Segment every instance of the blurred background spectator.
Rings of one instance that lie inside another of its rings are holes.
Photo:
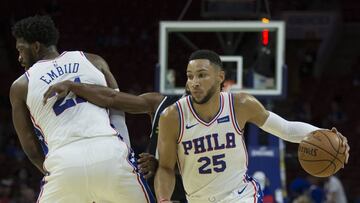
[[[330,193],[341,190],[341,180],[344,192],[350,202],[360,202],[360,162],[358,158],[360,154],[360,121],[359,117],[360,113],[360,62],[360,0],[294,0],[290,1],[268,0],[272,19],[287,20],[286,63],[289,67],[287,99],[273,101],[274,111],[286,118],[308,122],[324,128],[335,126],[348,138],[351,149],[349,164],[335,176],[330,178],[325,184],[308,180],[297,161],[297,145],[286,143],[286,181],[288,185],[289,202],[324,202]],[[70,50],[82,50],[86,52],[97,53],[106,59],[119,84],[121,91],[137,94],[154,90],[156,65],[159,61],[158,50],[159,20],[178,20],[186,1],[123,1],[109,0],[105,1],[41,0],[36,1],[14,0],[2,0],[0,4],[0,53],[1,66],[0,71],[1,78],[0,83],[0,203],[24,203],[35,202],[40,189],[41,174],[29,162],[21,149],[12,125],[8,94],[11,83],[23,72],[17,61],[17,53],[10,29],[15,21],[33,14],[48,14],[52,16],[60,31],[59,51]],[[291,12],[307,13],[320,11],[335,13],[336,19],[332,24],[333,30],[318,33],[314,30],[309,30],[302,36],[292,32]],[[151,125],[146,115],[127,115],[127,121],[134,149],[138,153],[145,151],[148,143]],[[201,14],[201,1],[187,1],[191,4],[181,20],[205,20]],[[335,203],[347,203],[342,200],[336,200]],[[188,55],[188,53],[179,53],[179,55]],[[234,16],[225,19],[236,19]]]

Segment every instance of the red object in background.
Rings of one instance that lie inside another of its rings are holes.
[[[263,198],[263,203],[275,203],[273,196],[269,195],[265,195]]]
[[[269,30],[268,29],[264,29],[262,32],[262,44],[265,46],[267,46],[269,41]]]

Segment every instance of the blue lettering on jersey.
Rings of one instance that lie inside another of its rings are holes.
[[[195,152],[193,153],[197,154],[202,153],[206,151],[204,143],[204,137],[201,137],[193,139],[193,145],[194,143]]]
[[[222,123],[229,122],[230,121],[229,116],[225,116],[217,119],[217,123]]]
[[[63,75],[64,73],[63,69],[60,67],[56,67],[56,69],[58,73],[59,76]]]
[[[66,73],[77,73],[79,69],[79,63],[68,63],[70,64],[65,64],[61,67],[56,65],[54,69],[53,69],[49,72],[39,78],[39,79],[43,81],[47,84],[49,84],[54,80],[59,77],[65,74]]]
[[[189,152],[193,152],[195,154],[200,154],[208,151],[219,150],[223,149],[234,148],[236,147],[235,139],[235,135],[236,134],[228,132],[230,133],[226,133],[225,137],[226,139],[225,143],[220,143],[219,140],[219,135],[216,133],[209,135],[204,136],[191,140],[183,141],[182,144],[184,151],[184,155],[189,155]]]
[[[198,168],[199,174],[210,174],[214,172],[218,173],[223,172],[226,168],[225,155],[224,153],[222,154],[214,155],[210,157],[205,156],[198,159],[198,163],[203,164]]]
[[[87,102],[86,100],[80,97],[76,96],[74,97],[76,98],[72,98],[66,99],[66,97],[63,98],[56,101],[53,106],[53,109],[56,115],[57,116],[64,112],[65,110],[74,106],[81,103],[86,102]],[[76,77],[74,80],[74,82],[79,83],[81,83],[80,77]]]
[[[41,76],[40,79],[46,83],[49,84],[52,82],[48,80],[46,80],[45,76]]]
[[[215,145],[214,149],[216,150],[220,150],[225,148],[225,144],[224,143],[219,145],[218,135],[216,132],[214,135],[213,133],[213,137],[214,139]]]
[[[51,71],[49,71],[51,72],[46,74],[52,79],[50,80],[53,80],[58,77],[54,72],[53,70]]]
[[[207,142],[207,147],[208,145],[207,151],[212,151],[213,149],[211,139],[212,138],[211,133],[210,135],[206,135],[205,137]]]

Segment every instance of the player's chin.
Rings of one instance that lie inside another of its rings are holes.
[[[191,92],[192,97],[198,101],[202,99],[203,95],[204,94],[200,91],[193,91],[195,92]]]
[[[202,96],[198,94],[192,94],[192,97],[195,102],[198,103],[202,101]]]
[[[198,104],[202,104],[206,103],[206,102],[203,97],[198,97],[200,98],[194,98],[194,102]]]

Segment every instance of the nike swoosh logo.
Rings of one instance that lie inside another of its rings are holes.
[[[238,191],[238,195],[239,194],[243,193],[247,186],[247,185],[240,191]]]
[[[189,126],[187,123],[186,127],[185,125],[186,129],[189,129],[199,124],[200,123],[197,123]]]

